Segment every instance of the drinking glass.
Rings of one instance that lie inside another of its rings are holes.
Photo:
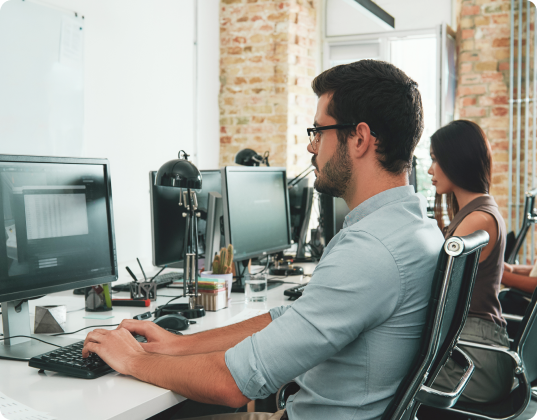
[[[246,302],[265,302],[267,299],[267,274],[252,274],[247,278],[245,280],[245,298]]]

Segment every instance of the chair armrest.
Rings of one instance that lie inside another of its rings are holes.
[[[294,381],[290,381],[279,388],[276,394],[276,402],[277,410],[282,410],[286,408],[286,403],[289,396],[294,394],[300,390],[300,386]]]
[[[532,295],[531,293],[528,293],[518,289],[514,288],[505,287],[499,291],[499,295],[503,295],[508,293],[512,293],[520,296],[529,301],[531,301]]]
[[[521,374],[524,370],[524,365],[519,355],[508,347],[496,346],[491,345],[460,340],[457,344],[462,346],[480,349],[492,351],[499,352],[509,355],[513,360],[515,364],[515,374]]]
[[[523,316],[509,314],[504,313],[502,314],[503,318],[507,321],[514,322],[520,322],[523,320]]]
[[[454,347],[453,352],[457,353],[461,356],[459,361],[459,357],[451,358],[465,369],[464,373],[456,387],[452,392],[445,392],[439,391],[424,385],[421,386],[416,396],[416,400],[421,403],[428,406],[441,409],[449,408],[456,404],[474,372],[475,366],[472,360],[458,347]],[[459,362],[463,360],[463,364]]]

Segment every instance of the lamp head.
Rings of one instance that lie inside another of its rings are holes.
[[[245,166],[260,166],[260,164],[264,164],[269,167],[268,160],[268,152],[266,152],[264,156],[259,154],[251,149],[247,148],[242,150],[236,155],[235,159],[235,163]]]
[[[160,186],[183,188],[198,189],[202,189],[202,177],[196,166],[188,160],[188,155],[183,151],[183,159],[180,158],[169,161],[162,165],[158,171],[156,176],[155,185]]]

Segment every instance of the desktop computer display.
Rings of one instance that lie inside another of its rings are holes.
[[[226,245],[232,243],[234,250],[234,261],[240,261],[281,251],[291,246],[289,197],[287,191],[286,172],[285,168],[266,167],[227,167],[222,169],[222,187],[224,226]]]
[[[149,173],[151,201],[151,214],[153,265],[160,266],[182,267],[182,257],[185,239],[186,219],[181,216],[181,210],[179,206],[179,189],[155,186],[156,170]],[[206,239],[206,216],[208,208],[208,192],[221,192],[221,175],[219,170],[202,170],[202,190],[195,190],[198,202],[198,208],[202,216],[198,220],[198,255],[204,255]]]
[[[117,264],[115,247],[109,162],[104,159],[83,159],[0,155],[0,218],[3,222],[3,227],[0,231],[0,298],[4,330],[4,335],[29,335],[29,319],[26,299],[50,293],[111,282],[117,280]],[[14,302],[23,311],[12,311]],[[3,345],[0,353],[1,357],[8,346]],[[18,330],[19,323],[23,326],[24,330]]]

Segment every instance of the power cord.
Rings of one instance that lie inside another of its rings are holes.
[[[107,325],[94,325],[85,327],[80,329],[76,331],[70,332],[66,332],[54,334],[51,336],[57,336],[74,334],[81,331],[89,328],[104,327],[110,327],[119,326],[119,324],[109,324]]]
[[[63,347],[63,346],[50,343],[35,337],[23,335],[15,335],[17,336],[6,337],[0,338],[0,341],[6,340],[14,338],[28,338],[39,341],[46,344],[60,348]]]

